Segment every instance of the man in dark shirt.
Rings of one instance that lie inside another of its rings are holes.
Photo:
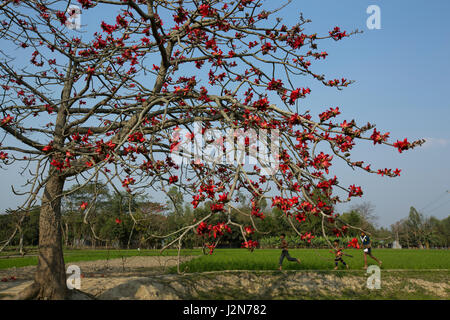
[[[300,264],[300,260],[296,258],[294,258],[289,255],[288,248],[288,244],[286,240],[285,239],[285,235],[284,233],[280,235],[281,243],[280,247],[282,250],[282,252],[279,261],[279,269],[281,272],[282,268],[282,264],[285,257],[289,260],[287,261],[295,261]]]
[[[366,233],[362,231],[361,234],[360,240],[361,238],[361,240],[364,253],[364,269],[367,269],[367,254],[381,266],[382,265],[382,261],[373,256],[371,250],[371,240],[369,236],[365,234]]]

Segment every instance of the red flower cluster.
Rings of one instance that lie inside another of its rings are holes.
[[[177,182],[178,180],[178,176],[172,176],[170,177],[169,178],[169,183],[172,184]]]
[[[261,47],[261,50],[263,55],[267,54],[270,51],[274,51],[274,52],[276,51],[276,47],[271,44],[270,42],[268,42],[264,43]]]
[[[1,120],[0,125],[2,126],[8,124],[13,121],[13,117],[12,116],[8,114],[6,117]]]
[[[386,141],[389,136],[390,133],[388,132],[382,135],[381,135],[379,131],[377,131],[374,127],[374,130],[370,138],[374,141],[374,145],[378,143],[379,144],[380,144],[385,141]]]
[[[122,186],[129,192],[131,192],[131,189],[130,191],[129,185],[131,185],[135,183],[135,179],[131,177],[128,177],[122,181]]]
[[[209,253],[211,256],[216,246],[213,244],[209,245],[209,243],[207,246],[209,250]]]
[[[228,194],[230,193],[223,193],[225,194],[219,195],[219,202],[225,203],[229,201],[228,198]]]
[[[193,201],[190,203],[193,205],[194,209],[197,208],[197,207],[201,201],[203,201],[205,197],[201,194],[197,195],[196,194],[193,198]]]
[[[329,32],[330,36],[336,41],[348,36],[346,33],[346,31],[342,32],[340,32],[340,28],[336,26],[333,30]]]
[[[295,217],[298,222],[301,223],[305,221],[306,221],[306,215],[302,212],[298,212],[300,213],[297,213]]]
[[[292,37],[287,38],[287,42],[293,49],[297,49],[303,46],[304,44],[304,42],[307,37],[307,35],[306,35],[302,33],[302,34]]]
[[[56,159],[52,159],[51,163],[50,161],[50,165],[51,165],[57,168],[58,171],[62,171],[65,167],[64,163]]]
[[[330,109],[320,114],[319,113],[319,117],[322,122],[327,120],[333,117],[335,117],[340,114],[339,107],[337,107],[334,109],[330,108]]]
[[[410,145],[410,144],[407,140],[407,138],[406,138],[402,141],[397,140],[397,141],[398,142],[394,143],[394,147],[397,147],[399,152],[402,153],[403,150],[405,150],[409,149]]]
[[[204,222],[204,221],[200,223],[197,228],[197,234],[199,235],[203,235],[207,232],[209,232],[209,227],[206,222]]]
[[[277,207],[283,211],[284,213],[288,214],[290,210],[291,210],[293,206],[298,206],[299,202],[298,196],[297,196],[290,198],[283,198],[279,196],[276,196],[272,198],[272,207],[276,206]]]
[[[245,226],[244,229],[245,232],[249,235],[254,233],[255,231],[255,229],[250,226]]]
[[[42,151],[47,152],[51,151],[53,148],[51,143],[49,143],[49,144],[43,147],[42,150]]]
[[[220,222],[213,226],[214,225],[209,225],[204,221],[203,221],[197,226],[197,230],[196,230],[198,235],[203,236],[207,234],[209,236],[213,235],[214,238],[217,238],[217,236],[221,236],[225,234],[225,232],[230,233],[232,232],[231,228],[224,222]]]
[[[282,89],[283,85],[282,80],[278,79],[279,80],[272,79],[267,85],[267,90],[275,90]]]
[[[310,93],[312,91],[308,88],[297,88],[297,89],[292,91],[290,95],[289,104],[294,104],[297,99],[303,97],[305,97],[305,95]]]
[[[79,3],[82,4],[82,8],[87,9],[94,6],[93,2],[90,0],[78,0]]]
[[[203,17],[211,16],[215,14],[216,12],[216,10],[211,8],[212,7],[208,4],[203,4],[199,6],[198,10],[202,16]]]
[[[351,197],[360,196],[358,197],[362,196],[363,193],[361,188],[360,186],[356,187],[355,185],[350,185],[349,189],[350,187],[349,196],[348,195],[349,199]]]
[[[265,98],[263,98],[254,102],[253,105],[256,109],[263,111],[265,111],[269,105],[269,102],[266,96]]]
[[[328,168],[332,165],[331,162],[333,158],[333,156],[331,156],[322,152],[316,156],[312,162],[313,167],[317,169],[325,169],[325,171],[328,175],[329,171]]]
[[[56,16],[60,21],[63,26],[66,22],[67,20],[67,18],[65,15],[65,12],[61,11],[57,11],[56,14]]]
[[[223,203],[219,203],[217,204],[211,204],[210,206],[211,210],[213,213],[223,211],[224,209],[224,205]]]
[[[252,249],[256,248],[259,244],[257,241],[249,240],[245,242],[243,242],[241,247],[244,248]]]
[[[301,235],[301,240],[305,240],[309,243],[312,241],[310,240],[316,237],[309,232],[307,232]]]
[[[252,208],[251,215],[261,219],[264,219],[265,217],[263,213],[256,205],[252,204]]]
[[[110,25],[108,24],[103,21],[102,20],[101,26],[102,30],[107,33],[109,34],[113,34],[111,33],[113,32],[117,29],[117,25]]]
[[[136,132],[130,135],[129,134],[128,141],[131,142],[144,142],[145,140],[145,139],[142,132]]]
[[[84,210],[87,208],[88,204],[87,202],[82,202],[82,204],[80,206],[81,209]]]
[[[220,222],[222,223],[217,223],[217,225],[213,226],[212,229],[214,238],[216,238],[219,234],[219,236],[224,235],[225,232],[231,233],[232,232],[230,227],[224,222]]]
[[[349,240],[347,247],[351,247],[359,249],[360,247],[358,243],[358,239],[357,238],[353,238],[350,242]]]
[[[392,172],[392,169],[388,169],[386,168],[384,169],[378,169],[377,174],[381,175],[382,176],[386,175],[391,177],[400,176],[400,174],[401,170],[397,168],[397,169],[394,170],[394,172]]]
[[[173,15],[174,21],[178,24],[182,23],[187,20],[187,16],[188,12],[181,7],[180,6],[177,10],[177,13]]]
[[[126,28],[128,26],[128,22],[125,18],[120,15],[119,14],[116,18],[116,20],[117,24],[124,28]]]

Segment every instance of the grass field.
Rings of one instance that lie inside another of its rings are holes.
[[[213,255],[202,256],[198,258],[182,264],[180,269],[189,272],[197,272],[231,270],[276,270],[278,267],[278,262],[281,250],[273,249],[256,250],[252,253],[245,249],[216,249]],[[450,250],[408,250],[374,249],[373,254],[383,262],[382,269],[405,269],[412,270],[435,269],[446,269],[450,270]],[[329,270],[334,268],[334,255],[327,249],[292,249],[288,251],[292,257],[299,258],[303,263],[288,262],[286,258],[283,263],[283,269],[288,270]],[[362,250],[352,250],[346,250],[345,253],[352,255],[353,258],[344,256],[344,260],[350,267],[350,269],[361,269],[364,263]],[[368,257],[368,264],[375,264],[375,261]],[[345,268],[340,264],[340,269]],[[170,271],[174,272],[174,268]]]
[[[280,249],[261,249],[250,252],[245,249],[216,249],[213,255],[203,255],[200,250],[182,250],[182,255],[198,255],[199,257],[181,265],[181,270],[188,272],[197,272],[231,270],[276,270],[278,266],[278,261],[280,254]],[[374,249],[373,254],[383,261],[382,269],[403,269],[412,270],[435,269],[445,269],[450,270],[450,250],[410,250]],[[301,259],[301,264],[284,260],[283,266],[284,270],[330,270],[334,268],[334,256],[326,249],[290,249],[290,255]],[[64,254],[65,262],[103,260],[135,256],[158,256],[162,254],[157,250],[66,250]],[[0,269],[37,265],[37,256],[0,258]],[[348,263],[351,269],[361,269],[363,265],[363,254],[361,250],[349,249],[344,253],[351,254],[353,258],[344,256],[344,260]],[[162,256],[177,256],[177,250],[172,249],[164,252]],[[368,265],[376,263],[372,259],[368,258]],[[343,269],[342,264],[339,269]],[[170,270],[174,272],[175,268]]]

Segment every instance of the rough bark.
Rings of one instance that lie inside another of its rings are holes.
[[[66,277],[65,266],[63,256],[61,225],[61,200],[60,196],[63,190],[64,183],[64,179],[53,173],[47,183],[43,196],[42,204],[39,223],[39,253],[37,270],[35,276],[34,283],[19,295],[17,299],[41,299],[58,300],[67,298],[68,290],[66,284]]]
[[[23,255],[24,257],[25,253],[23,245],[23,241],[24,235],[22,230],[20,226],[18,226],[19,230],[19,236],[20,234],[19,243],[19,253],[22,257]]]

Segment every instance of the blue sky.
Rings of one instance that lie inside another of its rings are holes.
[[[448,98],[450,87],[450,31],[448,27],[449,1],[294,1],[294,5],[303,12],[304,17],[313,20],[308,28],[315,30],[328,30],[336,25],[347,31],[358,29],[364,32],[343,41],[326,45],[329,56],[323,66],[323,71],[330,77],[342,75],[357,82],[340,92],[314,85],[312,95],[304,101],[305,106],[312,110],[330,106],[339,106],[345,119],[356,119],[358,123],[373,122],[382,132],[389,131],[392,138],[429,139],[423,147],[400,154],[390,148],[364,144],[355,148],[353,155],[355,160],[371,160],[372,168],[397,167],[403,169],[400,177],[391,179],[352,171],[335,161],[335,169],[344,185],[354,182],[363,186],[364,197],[351,203],[369,201],[376,206],[375,211],[381,225],[387,226],[408,214],[410,205],[422,210],[423,214],[444,218],[450,214],[450,193],[445,193],[450,187],[450,170],[448,166],[450,154],[450,132],[448,122],[450,118],[450,102]],[[378,5],[381,11],[381,30],[369,30],[366,26],[366,21],[369,16],[366,12],[367,7],[373,4]],[[285,10],[286,20],[294,20],[298,13],[293,10]],[[341,205],[342,211],[349,205]]]
[[[369,174],[359,171],[354,172],[336,160],[333,166],[343,185],[355,184],[363,186],[364,198],[353,200],[352,204],[368,201],[375,205],[375,213],[379,218],[379,225],[387,226],[408,215],[410,206],[414,206],[426,215],[433,215],[441,219],[450,215],[450,193],[445,193],[450,187],[450,131],[447,126],[450,115],[450,101],[447,96],[450,89],[450,29],[448,25],[450,10],[450,1],[443,0],[427,1],[369,1],[357,0],[335,1],[330,0],[312,1],[295,0],[280,13],[286,24],[295,24],[300,12],[312,22],[306,28],[307,33],[317,32],[325,34],[337,25],[347,31],[358,29],[364,32],[338,42],[323,41],[319,48],[330,53],[325,61],[314,64],[314,71],[327,74],[327,78],[342,77],[355,80],[354,84],[342,91],[321,86],[311,79],[305,78],[305,86],[311,87],[313,93],[299,105],[316,113],[338,105],[342,113],[341,119],[355,119],[360,125],[369,122],[377,124],[377,128],[383,132],[389,131],[393,140],[408,137],[409,141],[423,137],[429,141],[422,147],[399,154],[395,149],[364,143],[354,149],[353,159],[371,162],[373,168],[401,168],[402,172],[400,177],[392,179]],[[12,196],[10,185],[20,180],[14,168],[1,172],[0,197],[0,211],[15,205],[18,199]],[[366,27],[367,7],[374,4],[379,6],[381,13],[381,30],[370,30]],[[82,23],[87,25],[89,30],[94,24],[99,25],[102,19],[88,12],[82,18]],[[113,20],[116,15],[104,12],[104,20]],[[340,205],[338,209],[345,210],[349,205]],[[266,1],[271,7],[276,2]]]

